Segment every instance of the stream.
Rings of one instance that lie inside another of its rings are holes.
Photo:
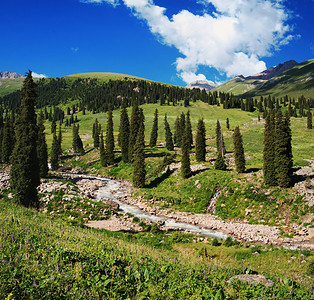
[[[212,230],[204,228],[194,225],[187,223],[181,222],[177,222],[173,219],[169,217],[164,217],[152,215],[145,212],[141,210],[137,207],[133,205],[127,204],[117,199],[124,194],[120,187],[122,185],[118,181],[110,179],[92,176],[86,175],[77,174],[69,173],[62,173],[62,175],[66,175],[84,178],[89,179],[95,179],[100,180],[106,182],[105,186],[98,189],[95,193],[97,195],[95,201],[102,201],[102,199],[108,199],[117,203],[121,211],[132,214],[132,215],[141,219],[145,219],[154,222],[164,222],[164,225],[169,227],[176,228],[180,230],[186,230],[192,233],[202,234],[211,238],[216,238],[220,240],[224,240],[230,235],[220,231]]]

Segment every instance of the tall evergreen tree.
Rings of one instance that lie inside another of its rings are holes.
[[[136,103],[134,104],[133,105],[131,118],[130,125],[129,143],[128,148],[128,157],[130,162],[134,161],[133,160],[133,154],[134,146],[136,142],[136,139],[139,128],[140,123],[139,114],[139,108],[137,103]]]
[[[156,146],[158,135],[158,110],[156,109],[155,111],[153,125],[150,138],[150,147],[152,147]]]
[[[113,126],[113,122],[112,111],[110,108],[108,111],[107,120],[106,139],[106,144],[105,148],[106,156],[107,163],[110,165],[114,164],[114,150],[115,146],[114,143]]]
[[[188,126],[186,126],[185,131],[182,138],[182,145],[181,149],[182,153],[181,166],[181,173],[183,178],[187,178],[191,176],[190,159],[190,144],[188,132]]]
[[[275,121],[273,111],[269,111],[265,120],[264,136],[264,140],[263,142],[264,146],[263,151],[263,165],[264,181],[266,185],[274,186],[277,182],[276,179],[275,156]]]
[[[178,139],[179,141],[178,135],[180,128],[179,130],[180,123],[180,119],[178,116],[175,121],[174,128],[174,132],[173,143],[177,145],[178,145]]]
[[[16,141],[11,158],[10,185],[14,192],[16,201],[21,204],[27,207],[38,207],[37,187],[40,183],[39,167],[37,155],[37,142],[38,134],[37,119],[34,107],[36,98],[37,97],[33,80],[31,75],[31,71],[29,71],[23,83],[23,87],[21,93],[21,105],[19,110],[19,114],[16,120],[15,125]]]
[[[53,119],[51,125],[51,134],[57,133],[56,132],[56,123],[55,119]]]
[[[104,168],[107,164],[106,157],[105,147],[104,149],[104,143],[103,134],[101,131],[100,138],[100,143],[99,145],[100,157],[101,164]]]
[[[205,124],[202,118],[198,122],[197,126],[197,130],[195,140],[195,152],[196,160],[200,162],[203,161],[205,161],[206,153],[206,135]]]
[[[59,143],[58,138],[56,132],[53,135],[53,139],[52,144],[50,156],[50,162],[52,170],[57,170],[59,166]]]
[[[289,117],[283,118],[281,111],[282,110],[278,110],[275,120],[275,156],[276,180],[278,185],[282,187],[287,187],[291,184],[292,168],[292,160],[291,141],[290,122]]]
[[[2,138],[2,162],[7,163],[11,162],[10,161],[10,159],[14,146],[14,138],[13,133],[14,131],[12,121],[9,116],[8,114],[5,119],[5,122],[3,127]]]
[[[133,171],[133,183],[134,187],[140,188],[144,187],[145,183],[146,170],[145,169],[145,159],[144,150],[145,146],[144,139],[144,124],[143,120],[141,120],[139,130],[137,136],[135,145],[134,150]]]
[[[79,125],[77,125],[73,124],[73,132],[72,139],[73,137],[72,145],[74,152],[80,152],[78,153],[82,154],[84,153],[84,149],[82,141],[79,134]]]
[[[48,155],[45,131],[44,121],[45,121],[43,112],[41,110],[38,120],[38,129],[37,150],[37,154],[39,166],[40,173],[40,177],[46,177],[48,173]]]
[[[172,133],[170,127],[170,126],[167,120],[167,116],[165,113],[165,122],[164,120],[165,128],[165,135],[166,143],[166,147],[169,151],[173,151],[174,150],[174,146],[172,137]]]
[[[230,126],[229,119],[228,117],[226,120],[226,127],[229,131],[230,130]]]
[[[222,153],[220,154],[224,157],[225,152],[225,148],[223,134],[221,128],[220,122],[217,119],[216,130],[216,139],[217,153],[220,152]]]
[[[188,111],[186,115],[186,128],[185,128],[187,136],[188,142],[188,144],[191,150],[193,143],[192,127],[190,117],[190,111]]]
[[[127,111],[125,105],[123,105],[121,110],[120,123],[119,130],[118,143],[121,149],[122,160],[126,163],[129,162],[128,149],[129,142],[130,128],[129,120]]]
[[[99,123],[97,117],[93,125],[93,128],[92,135],[94,143],[94,147],[97,148],[99,147],[99,137],[101,129],[101,125]]]
[[[234,131],[233,135],[234,153],[234,157],[235,161],[236,169],[238,173],[243,173],[245,170],[245,160],[243,144],[242,136],[240,132],[239,126],[237,126]]]
[[[58,139],[58,156],[60,159],[60,157],[62,153],[62,136],[61,123],[59,124]]]
[[[308,129],[312,129],[312,114],[310,110],[310,108],[307,112],[307,127]]]

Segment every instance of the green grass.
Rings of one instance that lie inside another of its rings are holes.
[[[23,84],[24,78],[18,78],[14,79],[0,79],[0,97],[4,96],[17,90],[21,89]]]
[[[250,249],[240,245],[232,246],[213,246],[199,242],[193,243],[194,236],[177,233],[168,234],[158,233],[125,234],[70,226],[60,219],[48,217],[40,213],[14,205],[8,200],[0,199],[0,298],[5,299],[60,299],[94,299],[98,298],[123,299],[213,299],[219,294],[223,293],[227,299],[256,299],[260,297],[282,299],[310,299],[312,279],[304,274],[312,253],[308,251],[292,251],[276,249],[271,247],[261,247]],[[274,288],[269,288],[258,285],[250,285],[236,282],[230,285],[227,280],[234,275],[253,272],[263,274],[275,282]]]

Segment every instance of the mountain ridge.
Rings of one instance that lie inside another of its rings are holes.
[[[16,72],[10,72],[6,71],[4,72],[0,71],[0,79],[11,79],[24,78],[26,77]]]

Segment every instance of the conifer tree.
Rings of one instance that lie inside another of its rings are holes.
[[[220,152],[221,152],[222,156],[224,157],[225,152],[225,148],[223,134],[221,128],[220,122],[217,119],[216,130],[216,139],[217,153]]]
[[[191,176],[190,159],[190,148],[188,130],[188,126],[186,126],[186,128],[182,138],[182,145],[181,149],[182,153],[181,166],[181,173],[183,178],[187,178]]]
[[[229,119],[228,117],[226,120],[226,126],[228,130],[230,130],[230,126]]]
[[[169,151],[173,151],[174,150],[174,146],[172,137],[172,133],[168,122],[167,120],[167,116],[165,113],[165,122],[164,120],[165,128],[165,135],[166,143],[166,147]]]
[[[189,148],[191,149],[193,144],[192,126],[191,124],[190,115],[190,111],[188,111],[186,115],[186,128],[185,128],[187,136]]]
[[[242,136],[240,132],[239,126],[237,126],[234,131],[233,135],[234,153],[235,163],[237,172],[239,173],[243,173],[245,170],[245,160],[243,144]]]
[[[290,122],[289,117],[283,118],[281,111],[282,110],[278,110],[275,120],[275,162],[276,182],[279,186],[283,187],[287,187],[291,184],[292,168],[292,160],[291,141]]]
[[[33,80],[31,75],[31,71],[29,71],[23,83],[23,87],[21,93],[21,105],[19,110],[19,114],[16,120],[15,125],[16,141],[11,158],[10,183],[15,195],[15,200],[19,203],[27,207],[38,207],[37,187],[40,183],[39,167],[37,155],[37,144],[38,134],[37,119],[34,107],[36,98],[37,97]]]
[[[99,123],[97,117],[93,125],[93,127],[92,135],[94,142],[94,147],[97,148],[99,147],[99,136],[101,129],[101,125]]]
[[[221,151],[218,151],[217,157],[214,165],[214,168],[218,170],[226,170],[226,165],[222,154]]]
[[[77,125],[73,124],[73,138],[72,145],[74,152],[80,152],[78,153],[82,154],[84,153],[84,149],[82,141],[79,134],[79,125]]]
[[[198,122],[197,126],[197,130],[195,140],[195,152],[196,160],[200,162],[203,161],[205,161],[206,153],[206,137],[205,124],[202,118]]]
[[[38,129],[37,150],[37,154],[39,166],[40,173],[40,177],[46,177],[48,173],[48,155],[46,139],[45,132],[44,119],[44,115],[42,111],[41,110],[38,120]]]
[[[108,111],[107,121],[106,138],[106,145],[105,149],[106,155],[106,160],[109,165],[115,164],[114,163],[114,150],[115,146],[114,144],[113,125],[113,120],[111,107]]]
[[[145,183],[146,170],[145,169],[145,159],[144,150],[145,146],[144,139],[144,124],[143,120],[141,120],[139,130],[137,135],[136,142],[134,148],[133,172],[133,183],[134,187],[140,188],[144,187]]]
[[[56,123],[55,119],[53,119],[51,125],[51,134],[57,133],[56,132]]]
[[[178,135],[180,128],[179,130],[180,123],[180,119],[178,116],[175,121],[174,128],[174,132],[173,143],[177,145],[178,145],[178,139],[179,141]]]
[[[274,186],[277,182],[276,178],[275,157],[275,123],[273,111],[268,111],[267,116],[265,121],[264,138],[263,145],[264,143],[263,154],[263,165],[264,181],[266,185]]]
[[[135,104],[133,104],[131,119],[130,124],[129,144],[128,145],[128,157],[130,162],[134,161],[133,160],[133,154],[134,146],[136,142],[136,139],[139,128],[140,121],[139,118],[139,108],[136,102]]]
[[[153,125],[150,138],[150,142],[149,146],[152,147],[156,146],[158,135],[158,111],[156,108],[154,118]]]
[[[50,162],[52,170],[57,170],[59,166],[59,143],[58,138],[55,131],[55,133],[53,135],[53,139],[52,144],[50,156]]]
[[[312,129],[312,114],[310,110],[310,108],[307,112],[307,127],[308,129]]]
[[[121,111],[120,121],[119,130],[118,143],[121,149],[122,160],[126,163],[129,162],[128,149],[129,142],[130,128],[129,120],[127,111],[125,105],[123,105]]]
[[[10,159],[14,146],[13,126],[13,125],[11,120],[9,116],[7,115],[5,119],[5,122],[3,127],[2,138],[2,162],[7,163],[11,162],[10,161]]]
[[[101,164],[104,168],[107,165],[106,156],[104,145],[103,132],[101,132],[100,137],[100,143],[99,145],[100,157]]]
[[[58,155],[59,159],[62,153],[62,134],[61,127],[61,123],[59,124],[58,139]]]

